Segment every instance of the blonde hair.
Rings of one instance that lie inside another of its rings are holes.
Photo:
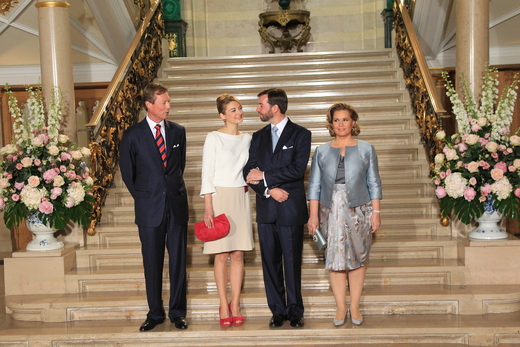
[[[224,93],[217,97],[216,102],[218,112],[224,115],[228,104],[233,101],[237,102],[241,105],[242,105],[240,101],[234,96],[230,94]]]

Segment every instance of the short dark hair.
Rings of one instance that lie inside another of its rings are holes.
[[[281,113],[284,114],[286,113],[288,105],[288,100],[286,92],[282,89],[278,88],[270,88],[259,93],[257,96],[258,97],[265,95],[267,95],[267,99],[269,104],[272,106],[277,105],[279,108]]]
[[[328,109],[327,114],[327,129],[329,130],[330,136],[335,137],[336,135],[333,128],[333,121],[334,113],[338,111],[343,110],[348,111],[352,120],[356,122],[353,127],[351,131],[352,136],[357,136],[360,132],[360,126],[358,125],[358,121],[359,117],[357,112],[352,106],[345,103],[335,103]]]
[[[164,86],[162,85],[157,83],[151,82],[144,88],[142,96],[142,104],[144,108],[148,111],[146,104],[147,101],[154,105],[154,103],[157,97],[157,95],[161,95],[167,92],[169,90]]]

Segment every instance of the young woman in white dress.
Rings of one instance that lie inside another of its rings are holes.
[[[251,135],[242,133],[238,129],[239,124],[243,122],[244,113],[240,101],[230,94],[222,94],[217,99],[217,109],[221,118],[224,122],[224,126],[218,130],[209,133],[206,138],[203,150],[201,195],[205,201],[204,223],[209,227],[213,227],[213,217],[225,213],[230,222],[230,230],[228,235],[220,239],[204,243],[204,254],[215,254],[214,261],[214,273],[220,301],[219,313],[221,326],[242,325],[245,319],[240,310],[240,296],[244,273],[243,251],[252,250],[254,245],[252,230],[252,221],[249,195],[247,185],[243,178],[242,170],[247,161],[251,139]],[[229,280],[231,287],[231,300],[228,304],[227,294],[228,272],[228,258],[230,259],[229,272]]]

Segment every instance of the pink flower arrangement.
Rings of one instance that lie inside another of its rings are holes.
[[[29,95],[28,105],[30,121],[22,121],[22,111],[6,85],[9,95],[9,106],[11,114],[15,118],[12,143],[0,148],[0,154],[4,156],[4,160],[0,162],[0,211],[4,211],[4,220],[8,228],[16,226],[29,215],[36,213],[42,222],[57,229],[64,229],[70,221],[86,226],[90,220],[94,198],[92,194],[93,180],[90,176],[90,170],[82,158],[90,156],[90,149],[71,144],[68,136],[58,133],[59,124],[61,119],[61,97],[55,97],[47,117],[45,116],[41,92],[28,89]]]
[[[436,185],[436,195],[440,202],[441,214],[448,217],[452,211],[463,223],[468,224],[481,216],[485,212],[484,203],[492,204],[493,208],[509,218],[520,220],[520,138],[515,134],[509,136],[509,127],[511,123],[514,104],[517,95],[516,91],[519,81],[517,75],[511,85],[505,87],[498,103],[498,81],[496,77],[496,70],[487,68],[484,83],[481,101],[479,107],[463,79],[464,103],[460,100],[451,83],[445,75],[447,94],[452,102],[459,132],[449,137],[442,131],[438,131],[437,138],[443,146],[442,152],[435,157],[435,175],[432,179]]]

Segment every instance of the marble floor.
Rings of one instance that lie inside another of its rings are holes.
[[[140,320],[84,321],[80,322],[58,323],[25,322],[13,320],[4,310],[0,310],[0,346],[19,346],[23,340],[25,346],[50,346],[55,336],[96,336],[114,341],[123,340],[127,343],[116,342],[110,345],[147,346],[146,339],[163,338],[180,339],[191,342],[185,344],[192,346],[197,339],[201,339],[200,346],[215,345],[202,343],[207,335],[221,335],[224,342],[219,345],[246,345],[240,342],[240,336],[250,330],[256,330],[267,336],[277,335],[281,337],[293,334],[296,330],[287,324],[279,329],[269,329],[265,318],[259,319],[249,318],[244,326],[222,329],[216,321],[192,321],[187,331],[177,331],[169,321],[161,325],[152,332],[142,333],[138,332]],[[520,312],[505,314],[496,314],[479,316],[437,315],[422,315],[368,316],[362,326],[354,326],[349,323],[339,328],[333,328],[332,319],[315,319],[307,316],[304,330],[311,333],[334,330],[345,336],[345,343],[305,343],[295,336],[298,341],[295,345],[316,346],[332,346],[349,345],[379,347],[387,346],[398,347],[420,346],[424,347],[457,346],[469,346],[461,343],[440,344],[405,342],[395,339],[395,332],[399,330],[403,334],[417,334],[421,331],[426,334],[444,333],[448,331],[461,334],[466,329],[473,331],[494,329],[497,333],[514,330],[520,330]],[[374,341],[368,344],[347,342],[352,335],[358,329],[364,329],[368,336],[376,332],[380,335],[383,331],[388,330],[389,341]],[[0,264],[0,307],[4,307],[4,287],[3,274],[4,266]],[[254,346],[274,346],[273,341],[265,342],[260,335]],[[520,344],[500,344],[499,347],[520,347]],[[139,341],[144,338],[143,343],[128,343],[133,338]],[[176,342],[177,347],[184,344]]]

